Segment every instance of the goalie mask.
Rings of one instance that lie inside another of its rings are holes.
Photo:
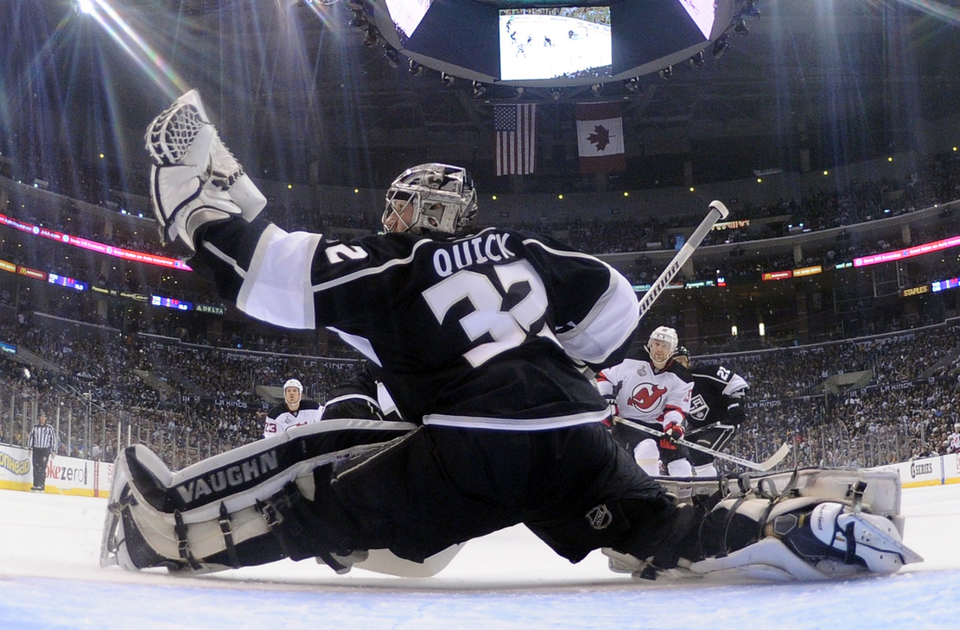
[[[659,370],[664,368],[678,347],[678,337],[675,329],[662,326],[655,329],[651,334],[647,344],[645,347],[655,368]]]
[[[474,217],[477,210],[477,200],[473,182],[463,167],[434,163],[427,163],[410,168],[397,177],[388,189],[382,221],[385,232],[439,232],[453,234]]]

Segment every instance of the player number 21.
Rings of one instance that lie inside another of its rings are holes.
[[[480,344],[467,351],[464,356],[474,368],[500,353],[521,344],[534,324],[541,320],[547,309],[546,290],[538,274],[527,261],[518,261],[505,265],[494,266],[498,279],[506,294],[514,284],[526,282],[531,290],[522,300],[507,311],[501,311],[503,298],[493,282],[488,276],[468,270],[461,270],[426,290],[423,295],[438,321],[442,324],[449,309],[461,300],[468,299],[474,309],[458,321],[471,342],[488,333],[494,341]],[[539,335],[553,336],[547,327]]]

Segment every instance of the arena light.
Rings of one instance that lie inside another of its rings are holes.
[[[729,35],[724,34],[714,42],[712,50],[712,56],[716,59],[720,59],[725,53],[729,47]]]
[[[360,11],[354,11],[353,16],[348,23],[348,27],[356,31],[360,31],[366,29],[369,25],[368,21]]]
[[[147,77],[168,96],[172,99],[187,91],[188,84],[130,25],[106,0],[76,0],[77,12],[91,17],[134,63],[141,68]]]
[[[400,57],[398,51],[391,46],[387,45],[383,45],[383,58],[391,68],[396,69],[399,67],[400,61]]]

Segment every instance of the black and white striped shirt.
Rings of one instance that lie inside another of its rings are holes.
[[[43,448],[55,451],[59,444],[58,436],[55,428],[48,424],[36,424],[33,429],[28,440],[28,448]]]

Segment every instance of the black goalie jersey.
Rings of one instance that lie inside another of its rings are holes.
[[[552,241],[494,227],[463,236],[381,235],[341,242],[304,232],[288,233],[260,219],[250,224],[237,219],[206,228],[197,258],[212,270],[222,296],[256,319],[291,328],[329,327],[381,369],[384,382],[406,419],[431,424],[515,430],[534,430],[601,421],[606,415],[606,402],[576,367],[575,360],[598,369],[621,361],[637,323],[638,303],[629,281],[605,263]]]

